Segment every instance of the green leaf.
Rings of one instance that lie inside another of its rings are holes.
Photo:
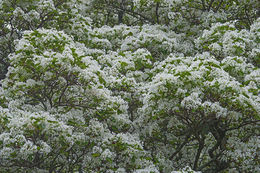
[[[102,154],[98,153],[92,153],[92,157],[96,157],[95,158],[100,156]]]

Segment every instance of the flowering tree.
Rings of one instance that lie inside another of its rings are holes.
[[[86,1],[74,0],[10,0],[1,0],[0,5],[0,61],[1,65],[0,112],[0,168],[5,172],[132,172],[140,173],[149,172],[258,172],[260,143],[259,135],[260,109],[260,29],[259,6],[255,0],[222,1],[218,0],[185,1],[169,0],[105,0]]]

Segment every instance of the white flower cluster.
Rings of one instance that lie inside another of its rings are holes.
[[[1,74],[0,99],[0,169],[4,172],[97,172],[119,173],[132,172],[138,173],[161,172],[183,173],[201,172],[258,172],[259,142],[260,86],[260,50],[259,46],[260,20],[257,16],[254,5],[258,1],[221,1],[139,0],[105,0],[68,0],[64,1],[54,0],[25,1],[4,0],[0,2],[0,26],[4,29],[0,30],[0,66],[8,65],[8,72]]]

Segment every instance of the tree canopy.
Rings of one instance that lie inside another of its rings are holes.
[[[95,0],[0,0],[0,144],[0,169],[4,172],[39,172],[48,173],[69,172],[81,173],[85,172],[130,173],[176,173],[205,172],[209,173],[258,172],[260,163],[260,3],[256,0]]]

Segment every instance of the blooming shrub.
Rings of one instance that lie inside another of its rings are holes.
[[[0,60],[1,70],[0,79],[0,167],[3,172],[68,172],[149,173],[170,172],[174,173],[207,172],[259,172],[259,156],[260,86],[259,11],[256,0],[223,1],[135,0],[94,0],[85,1],[77,0],[39,0],[33,1],[1,0],[0,5]]]

